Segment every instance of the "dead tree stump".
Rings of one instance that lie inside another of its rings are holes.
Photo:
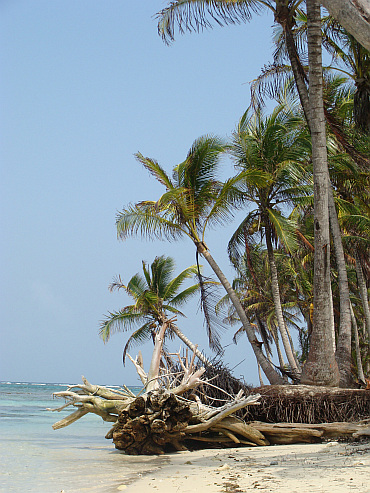
[[[163,454],[168,449],[187,450],[180,442],[185,434],[183,430],[187,427],[192,417],[189,405],[185,402],[180,401],[176,396],[163,390],[155,392],[150,392],[143,397],[138,397],[129,405],[128,409],[121,412],[118,419],[118,422],[113,432],[113,441],[117,449],[123,450],[128,454],[133,455],[146,454]]]

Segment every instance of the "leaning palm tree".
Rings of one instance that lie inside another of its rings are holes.
[[[252,114],[247,111],[242,117],[236,130],[233,135],[230,151],[240,178],[239,183],[243,192],[245,203],[256,206],[248,214],[236,231],[229,244],[230,255],[235,256],[235,249],[244,248],[246,238],[258,235],[265,237],[270,269],[271,283],[276,318],[285,351],[292,371],[298,375],[300,372],[288,334],[283,314],[273,242],[279,242],[289,254],[296,248],[296,225],[293,219],[285,217],[283,212],[293,205],[295,197],[313,192],[310,175],[307,171],[309,159],[309,147],[306,134],[300,129],[301,119],[280,104],[268,117],[264,117],[259,110]],[[260,171],[264,178],[260,183],[250,182],[246,170]]]
[[[281,383],[282,379],[264,355],[256,342],[255,335],[239,299],[217,263],[213,258],[205,242],[205,232],[209,226],[219,224],[232,217],[232,210],[240,198],[240,192],[235,188],[233,178],[222,184],[215,178],[220,162],[220,158],[225,150],[225,145],[220,139],[205,135],[194,142],[185,160],[174,168],[172,180],[157,162],[140,154],[136,156],[139,161],[166,189],[163,195],[157,201],[144,201],[128,207],[118,214],[116,223],[119,238],[125,239],[129,236],[140,235],[145,237],[171,240],[175,240],[181,237],[187,237],[196,245],[197,255],[201,255],[208,263],[229,295],[231,300],[235,307],[245,329],[257,360],[271,383]],[[247,172],[257,181],[261,179],[260,174],[254,170]]]
[[[178,309],[200,290],[200,285],[197,283],[180,291],[184,281],[198,274],[198,266],[192,266],[184,270],[176,277],[172,277],[175,267],[174,260],[170,257],[161,256],[155,258],[150,267],[143,261],[143,275],[136,273],[125,286],[120,276],[110,285],[110,290],[122,289],[134,300],[134,304],[126,306],[121,310],[110,313],[101,324],[100,334],[104,342],[108,341],[113,333],[117,331],[133,331],[124,347],[123,356],[124,362],[127,353],[132,345],[141,343],[155,336],[166,323],[166,332],[170,334],[176,334],[196,355],[204,364],[209,364],[208,360],[186,336],[180,330],[172,320],[169,324],[170,315],[183,316],[185,315]]]

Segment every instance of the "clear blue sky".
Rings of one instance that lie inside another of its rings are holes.
[[[0,5],[1,125],[1,297],[0,381],[79,382],[82,373],[93,383],[137,384],[137,377],[129,361],[123,369],[121,357],[126,335],[116,333],[105,346],[98,336],[99,322],[107,312],[124,306],[128,301],[123,294],[110,294],[107,288],[113,277],[119,273],[126,281],[139,270],[143,259],[149,262],[162,253],[174,256],[179,270],[195,263],[194,247],[186,241],[170,244],[131,239],[124,243],[116,240],[115,213],[131,202],[156,198],[161,190],[135,160],[133,154],[138,151],[157,160],[168,170],[183,160],[193,141],[205,133],[229,136],[249,103],[249,82],[258,75],[262,66],[272,58],[272,18],[254,16],[252,23],[181,36],[168,48],[158,36],[154,14],[167,3],[159,0],[143,0],[139,2],[83,0],[2,0]],[[247,340],[236,347],[231,342],[233,329],[224,332],[225,361],[232,367],[244,359],[235,372],[251,383],[258,383],[255,359]],[[228,263],[226,252],[228,238],[236,223],[209,235],[206,243],[229,277],[233,275]],[[178,324],[193,341],[206,348],[202,317],[195,304],[184,310],[189,317]],[[143,352],[146,359],[151,351],[150,344]]]

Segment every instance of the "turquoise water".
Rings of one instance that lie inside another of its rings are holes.
[[[67,389],[66,384],[45,384],[0,382],[0,493],[23,492],[58,493],[62,491],[66,493],[79,492],[114,492],[124,484],[128,485],[139,475],[156,469],[158,462],[152,458],[129,457],[117,451],[111,441],[104,438],[111,425],[102,421],[100,417],[88,414],[68,427],[58,430],[53,430],[51,425],[73,411],[72,406],[61,412],[50,412],[45,409],[59,407],[65,402],[60,399],[52,399],[52,393]]]

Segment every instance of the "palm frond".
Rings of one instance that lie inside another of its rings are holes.
[[[146,282],[143,278],[139,273],[136,273],[129,281],[125,290],[131,296],[137,301],[145,292],[148,288],[148,286]]]
[[[134,326],[140,323],[145,320],[145,316],[142,312],[138,311],[134,305],[131,305],[126,307],[119,311],[113,312],[109,312],[105,320],[101,322],[100,326],[99,333],[104,342],[107,342],[113,333],[120,331],[124,331],[129,330]]]
[[[169,177],[165,171],[158,163],[158,162],[150,158],[145,157],[140,153],[136,153],[135,156],[138,161],[149,171],[151,175],[155,177],[157,181],[163,185],[169,190],[173,188],[173,185]]]
[[[176,223],[176,213],[168,209],[159,213],[156,208],[156,203],[151,201],[147,201],[129,207],[117,214],[116,219],[117,233],[119,238],[124,240],[131,236],[141,236],[150,239],[165,239],[169,241],[177,239],[187,233]]]
[[[124,348],[122,357],[123,361],[123,364],[125,364],[126,355],[131,348],[135,346],[140,345],[149,340],[152,336],[152,331],[150,323],[146,323],[134,332],[129,338]]]
[[[186,279],[188,279],[197,276],[197,266],[193,265],[184,270],[167,284],[166,289],[163,295],[163,300],[171,300],[171,304],[179,296],[178,291]]]
[[[269,219],[274,229],[276,234],[280,241],[291,254],[297,247],[296,233],[297,225],[291,220],[284,217],[281,213],[277,211],[272,209],[268,209]]]
[[[198,32],[212,27],[214,23],[220,26],[249,21],[253,12],[260,12],[268,6],[268,0],[262,4],[262,3],[256,0],[205,0],[201,1],[193,0],[177,0],[169,2],[169,6],[157,13],[156,17],[158,21],[158,33],[166,43],[174,42],[176,26],[180,34],[187,32]]]
[[[228,244],[228,255],[230,260],[234,259],[238,261],[245,251],[247,243],[250,244],[254,234],[258,231],[258,219],[259,215],[257,211],[251,211],[247,216],[241,223],[233,234]]]
[[[275,63],[265,65],[261,70],[261,74],[255,79],[251,83],[250,89],[251,93],[251,104],[255,110],[265,106],[265,98],[276,100],[280,100],[283,94],[288,95],[288,94],[292,95],[296,92],[294,79],[290,65],[281,65]]]

